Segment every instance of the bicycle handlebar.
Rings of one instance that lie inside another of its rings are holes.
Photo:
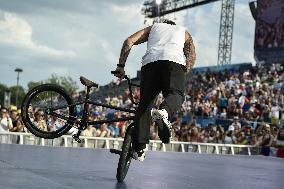
[[[127,75],[124,75],[123,78],[127,80],[128,86],[130,93],[130,98],[131,96],[130,100],[131,100],[133,104],[137,105],[139,103],[134,102],[134,99],[131,87],[132,86],[140,87],[141,86],[137,84],[133,84],[130,79]],[[111,75],[112,74],[114,75],[118,73],[118,71],[111,71]]]

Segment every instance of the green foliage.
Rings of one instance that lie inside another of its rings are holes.
[[[30,81],[28,84],[28,91],[29,91],[33,88],[39,85],[43,84],[43,81]]]
[[[70,77],[60,76],[56,76],[58,75],[54,74],[48,79],[47,79],[45,83],[50,83],[60,85],[65,88],[66,91],[70,94],[74,93],[79,88],[76,82],[77,81],[75,81]]]

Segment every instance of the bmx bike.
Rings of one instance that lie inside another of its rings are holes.
[[[85,98],[81,101],[74,103],[73,100],[63,87],[53,84],[43,84],[36,87],[29,91],[25,97],[21,109],[23,122],[28,130],[37,137],[48,139],[53,139],[61,136],[65,134],[73,127],[77,128],[77,132],[71,136],[79,143],[81,142],[80,136],[81,132],[91,125],[124,121],[133,121],[135,117],[136,109],[130,109],[124,108],[102,103],[98,101],[94,101],[90,100],[90,91],[92,87],[97,88],[99,85],[81,76],[80,79],[81,83],[86,87],[86,93]],[[116,177],[119,183],[123,181],[128,171],[134,151],[133,144],[134,122],[132,122],[127,128],[121,150],[114,149],[110,149],[110,152],[120,155],[118,164]],[[119,118],[90,121],[88,120],[89,112],[89,105],[99,106],[128,113],[128,116]],[[128,76],[123,76],[127,80],[128,88],[130,92],[130,99],[133,104],[139,104],[134,101],[132,90],[132,86],[140,87],[139,85],[132,83]],[[77,108],[79,106],[83,106],[83,111],[81,111],[81,115],[78,115]],[[110,73],[114,74],[117,72],[113,71]],[[34,115],[33,110],[36,110]]]

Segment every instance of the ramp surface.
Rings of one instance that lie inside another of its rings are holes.
[[[111,154],[108,150],[100,149],[69,148],[61,147],[50,147],[19,145],[0,144],[0,189],[34,189],[38,188],[43,189],[87,189],[91,188],[106,189],[116,189],[120,188],[131,189],[182,189],[186,188],[203,189],[234,189],[238,188],[245,189],[278,189],[283,188],[284,184],[283,174],[284,172],[284,160],[270,157],[254,156],[243,156],[221,155],[165,152],[147,152],[145,162],[138,162],[133,160],[125,180],[123,183],[117,183],[116,178],[116,171],[118,159],[118,155]]]

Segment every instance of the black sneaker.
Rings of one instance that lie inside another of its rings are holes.
[[[164,123],[162,120],[156,120],[155,123],[157,124],[158,128],[158,135],[162,142],[162,143],[166,144],[170,142],[170,140],[171,134],[169,129]]]
[[[171,124],[169,120],[168,119],[168,114],[166,110],[164,109],[159,110],[157,109],[152,109],[151,111],[151,115],[152,119],[158,126],[158,134],[160,138],[163,143],[168,143],[170,142],[171,132]]]

